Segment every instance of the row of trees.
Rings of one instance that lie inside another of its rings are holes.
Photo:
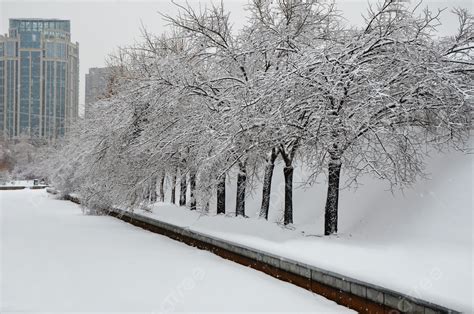
[[[35,162],[36,157],[41,160],[40,154],[44,151],[44,147],[47,145],[47,141],[36,138],[32,138],[26,135],[19,136],[10,138],[6,136],[4,137],[0,137],[0,183],[12,179],[22,178],[23,179],[29,179],[38,178],[35,172],[30,172],[34,169],[30,166]]]
[[[108,98],[98,102],[87,120],[81,121],[65,140],[39,166],[63,192],[79,192],[87,208],[96,209],[117,205],[133,208],[147,201],[156,201],[158,196],[164,201],[164,181],[171,182],[171,201],[175,202],[177,177],[180,182],[179,205],[189,203],[192,210],[198,207],[207,208],[212,197],[217,197],[217,213],[226,213],[226,181],[237,176],[236,215],[245,216],[245,196],[253,186],[250,181],[260,179],[263,183],[260,217],[268,218],[272,180],[276,162],[282,162],[285,181],[283,224],[293,223],[293,170],[296,162],[304,164],[313,180],[322,175],[327,178],[327,197],[325,211],[325,235],[336,233],[341,170],[354,181],[362,174],[369,173],[396,186],[410,185],[422,174],[423,160],[429,149],[462,148],[468,137],[471,124],[474,60],[474,19],[466,9],[452,11],[459,19],[458,33],[450,37],[438,37],[437,32],[441,12],[402,7],[397,0],[387,0],[369,8],[363,28],[348,28],[333,3],[317,0],[251,0],[248,6],[249,22],[239,33],[234,31],[222,3],[195,10],[191,6],[178,4],[179,15],[163,17],[172,25],[167,33],[156,36],[144,30],[144,40],[139,44],[121,49],[109,60],[114,70],[114,85]],[[186,201],[187,188],[192,199]]]

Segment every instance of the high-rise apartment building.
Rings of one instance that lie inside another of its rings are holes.
[[[0,36],[0,130],[3,136],[12,137],[23,135],[49,139],[53,139],[65,134],[73,121],[78,117],[79,77],[79,44],[71,42],[70,20],[48,19],[9,19],[9,35]]]
[[[106,67],[102,68],[90,68],[88,73],[85,76],[85,117],[87,118],[89,114],[90,110],[92,104],[98,100],[105,97],[109,94],[110,90],[110,86],[113,73],[113,67]]]

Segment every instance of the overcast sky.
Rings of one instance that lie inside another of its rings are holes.
[[[80,43],[80,104],[84,104],[85,86],[85,73],[92,67],[101,67],[105,65],[105,57],[117,47],[131,44],[135,41],[140,40],[140,26],[142,22],[153,33],[160,33],[167,27],[158,12],[173,14],[177,11],[170,0],[151,0],[119,1],[115,0],[97,1],[44,1],[0,0],[0,34],[8,33],[8,18],[54,18],[71,20],[72,41]],[[367,8],[367,0],[340,0],[335,2],[350,24],[359,25],[363,22],[361,15]],[[249,0],[224,0],[224,5],[231,13],[231,19],[235,28],[241,28],[246,19],[245,6]],[[473,4],[468,0],[425,0],[424,3],[432,9],[443,8],[464,7],[473,10]],[[456,19],[446,11],[442,18],[443,26],[441,30],[443,34],[450,34],[456,30]],[[210,3],[210,0],[187,0],[194,5]],[[368,0],[373,3],[377,0]]]

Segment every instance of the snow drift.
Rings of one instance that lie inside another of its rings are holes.
[[[280,221],[283,213],[284,191],[283,175],[281,166],[275,169],[273,181],[269,223],[258,218],[261,198],[259,183],[253,194],[248,196],[246,200],[248,219],[234,218],[231,212],[226,216],[215,216],[215,204],[211,204],[210,211],[208,215],[167,204],[157,204],[153,213],[145,213],[161,220],[261,249],[395,290],[465,312],[472,312],[473,253],[472,155],[459,152],[445,154],[433,153],[426,165],[427,179],[421,180],[408,190],[391,192],[387,183],[368,177],[360,178],[358,190],[346,188],[340,193],[339,234],[333,237],[322,237],[324,225],[323,219],[326,189],[323,178],[321,184],[306,186],[295,184],[294,197],[294,214],[295,224],[289,229],[272,222]],[[232,211],[235,207],[235,181],[232,177],[227,186],[227,210]],[[305,181],[304,170],[300,168],[295,171],[295,183]]]

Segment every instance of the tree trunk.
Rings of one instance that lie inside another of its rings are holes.
[[[331,158],[328,165],[328,186],[327,199],[325,209],[325,235],[329,235],[337,233],[338,217],[338,208],[339,190],[339,186],[341,167],[341,163],[340,159]]]
[[[145,187],[144,188],[143,193],[143,197],[145,200],[150,201],[150,191],[151,189],[149,185]]]
[[[276,149],[272,149],[269,157],[267,160],[267,164],[265,168],[264,178],[263,183],[262,198],[262,202],[260,212],[260,217],[268,219],[269,207],[270,203],[271,191],[272,180],[274,169],[274,163],[277,157]]]
[[[292,224],[293,222],[293,211],[292,194],[292,190],[293,176],[294,168],[291,166],[285,166],[284,170],[285,186],[285,194],[284,215],[284,225]]]
[[[196,210],[196,173],[193,171],[191,171],[190,174],[190,209],[192,210]]]
[[[163,171],[161,176],[160,179],[160,201],[163,202],[164,202],[164,188],[165,176],[165,172]]]
[[[217,214],[225,214],[226,208],[226,176],[224,173],[217,186]]]
[[[245,193],[247,176],[246,171],[246,167],[245,163],[239,162],[239,172],[237,178],[237,183],[236,204],[236,216],[244,216],[245,218]]]
[[[157,201],[157,189],[156,191],[157,185],[157,178],[155,177],[154,176],[151,180],[149,191],[149,199],[151,203],[153,203]]]
[[[176,203],[176,185],[177,177],[176,179],[177,173],[176,169],[174,173],[173,173],[171,185],[171,203],[174,204]]]
[[[287,225],[293,223],[293,207],[292,196],[293,178],[293,174],[294,170],[292,164],[298,145],[296,142],[293,142],[289,154],[287,149],[282,145],[280,152],[283,159],[285,163],[285,166],[283,170],[284,174],[285,182],[285,191],[284,214],[284,225]]]
[[[182,174],[181,176],[180,185],[180,194],[179,205],[181,206],[185,206],[186,204],[186,197],[187,185],[187,181],[186,174]]]

